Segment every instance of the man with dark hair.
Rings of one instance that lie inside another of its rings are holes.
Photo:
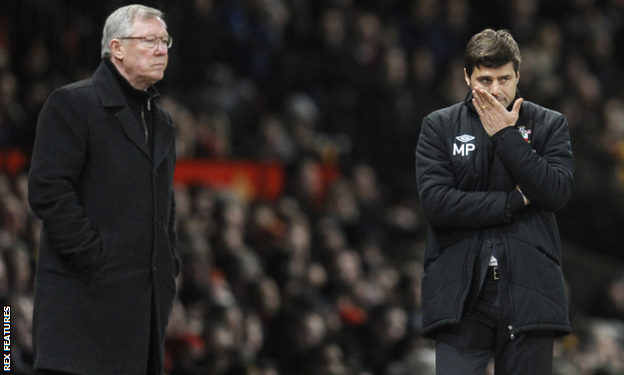
[[[163,78],[172,41],[160,10],[139,5],[130,5],[114,11],[106,20],[102,41],[102,61],[92,78],[59,88],[52,93],[40,112],[29,178],[29,200],[32,210],[43,222],[37,265],[33,331],[35,369],[38,374],[162,374],[165,333],[176,289],[175,279],[179,269],[174,228],[175,207],[172,184],[176,159],[174,127],[170,116],[155,100],[159,93],[153,85]]]
[[[561,245],[554,213],[566,204],[573,189],[573,159],[567,119],[561,114],[522,99],[517,88],[521,58],[518,46],[508,31],[487,29],[475,35],[468,43],[465,54],[465,81],[471,89],[464,102],[433,112],[423,120],[422,129],[416,150],[416,172],[420,199],[430,225],[422,279],[423,334],[436,340],[436,372],[444,375],[484,374],[493,355],[496,374],[551,375],[554,338],[571,332],[562,268]]]

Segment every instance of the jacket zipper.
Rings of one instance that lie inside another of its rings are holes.
[[[509,301],[510,309],[510,324],[508,326],[509,336],[511,340],[515,340],[515,335],[513,323],[514,318],[513,315],[513,304],[510,281],[511,279],[509,261],[509,254],[506,254],[506,269],[505,276],[506,280],[500,280],[507,283],[507,287],[505,288],[507,297]],[[489,167],[487,183],[487,191],[492,184],[496,186],[495,182],[497,179],[498,170],[495,166],[496,154],[493,144],[488,143],[489,148],[488,149]],[[502,228],[500,234],[504,244],[503,249],[504,253],[508,253],[509,246],[505,238],[504,230]]]
[[[504,251],[507,252],[505,268],[505,280],[501,280],[506,283],[505,291],[506,297],[510,306],[509,313],[510,324],[508,325],[509,337],[511,340],[515,340],[514,323],[515,316],[514,313],[513,298],[511,288],[511,281],[512,277],[511,272],[512,267],[510,266],[508,250],[509,246],[504,234],[504,230],[502,230],[501,234],[503,237],[504,247]]]
[[[141,116],[144,129],[146,144],[148,141],[148,130],[147,125],[145,119],[144,107],[142,104],[141,109]],[[147,100],[147,110],[150,111],[151,111],[151,98]]]

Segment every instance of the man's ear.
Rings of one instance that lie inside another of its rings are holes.
[[[119,60],[123,60],[123,57],[125,53],[125,47],[123,43],[118,39],[111,39],[109,47],[110,45],[111,55],[113,56],[117,59]]]
[[[471,87],[470,77],[467,73],[466,69],[464,67],[464,76],[466,84],[470,87]]]

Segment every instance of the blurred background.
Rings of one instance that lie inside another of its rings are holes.
[[[173,43],[165,79],[157,84],[161,103],[170,111],[176,124],[179,162],[176,172],[179,248],[183,263],[166,346],[166,368],[170,375],[379,375],[434,374],[433,342],[420,336],[420,276],[427,223],[419,207],[414,170],[414,152],[423,117],[434,110],[462,101],[469,92],[463,78],[463,52],[469,37],[485,28],[508,28],[520,45],[522,55],[519,88],[524,98],[564,113],[569,120],[575,157],[575,193],[567,206],[558,213],[574,333],[556,342],[554,374],[624,374],[624,0],[180,0],[136,1],[163,10]],[[59,86],[90,76],[100,62],[101,31],[106,17],[117,8],[132,2],[117,0],[0,0],[0,298],[12,308],[12,370],[19,374],[32,374],[31,314],[40,222],[31,213],[26,200],[28,167],[38,113],[49,93]]]

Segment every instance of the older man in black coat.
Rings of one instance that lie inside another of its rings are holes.
[[[102,61],[92,78],[60,88],[51,94],[40,114],[29,179],[29,199],[33,211],[43,222],[37,269],[33,336],[35,348],[35,369],[41,373],[64,373],[94,375],[162,373],[165,333],[176,290],[175,278],[180,268],[175,249],[174,215],[175,209],[172,186],[175,163],[175,131],[170,115],[153,100],[159,95],[153,85],[163,77],[172,40],[159,10],[138,5],[117,9],[106,21],[102,43]]]

